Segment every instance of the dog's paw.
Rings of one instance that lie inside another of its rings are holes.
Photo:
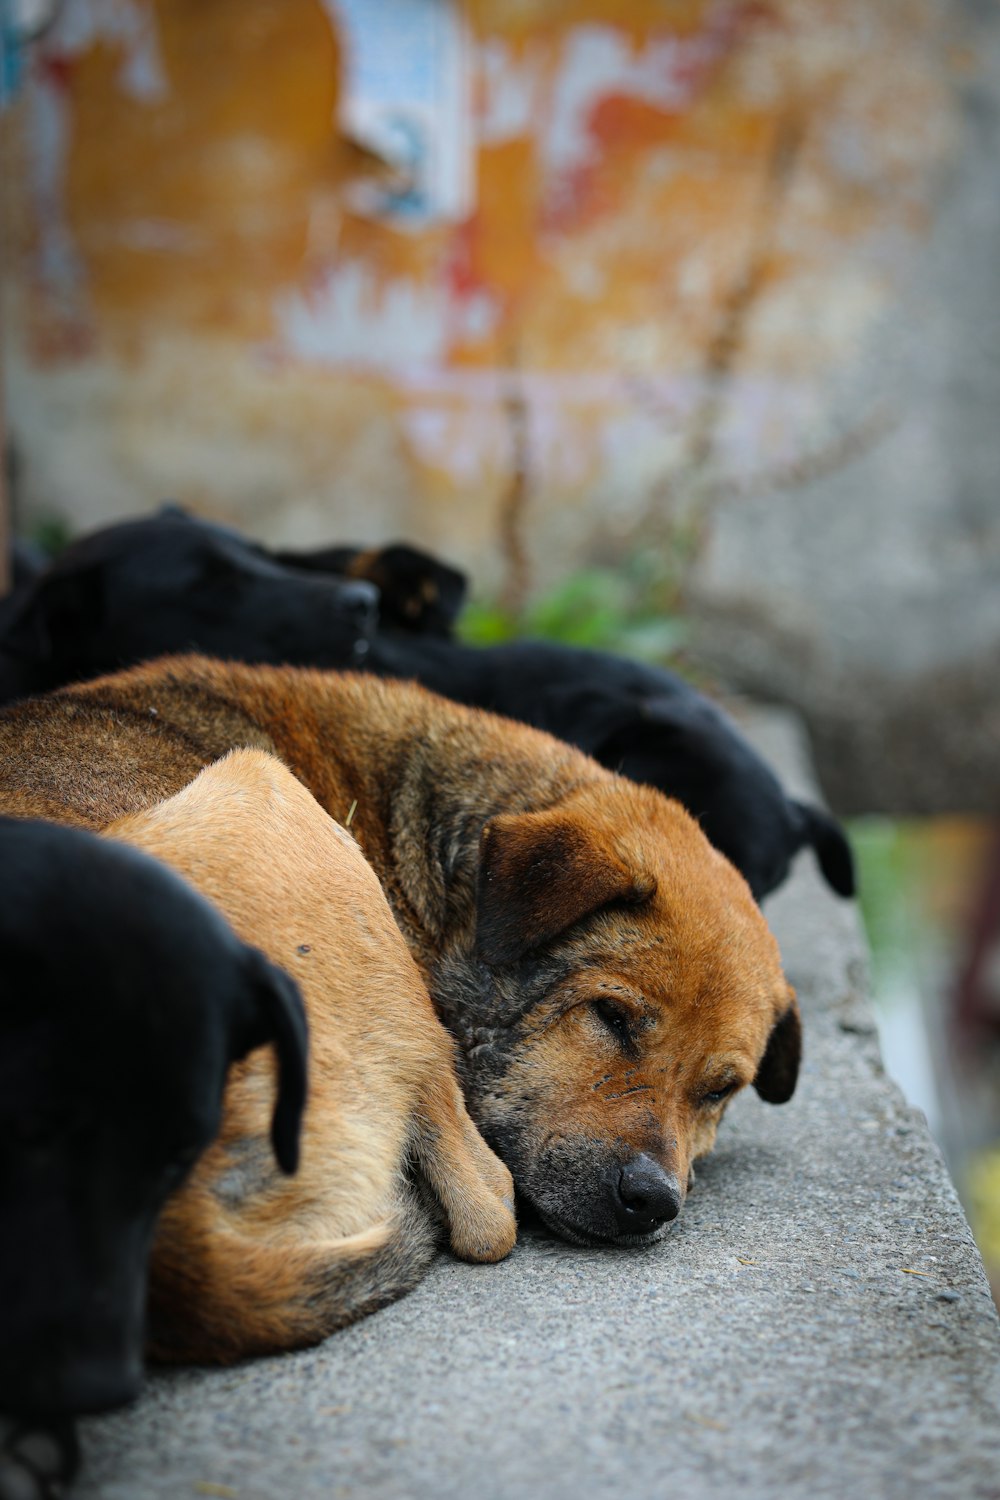
[[[75,1430],[71,1422],[67,1421],[47,1425],[0,1415],[0,1500],[64,1500],[77,1468],[79,1454]]]
[[[473,1174],[467,1178],[460,1195],[449,1216],[451,1247],[454,1253],[464,1259],[480,1262],[497,1262],[509,1254],[516,1240],[517,1227],[514,1212],[514,1182],[510,1172],[469,1123],[467,1139]]]
[[[473,1203],[466,1203],[461,1214],[453,1217],[450,1226],[450,1242],[453,1253],[461,1259],[482,1263],[493,1263],[505,1258],[513,1248],[517,1238],[517,1225],[510,1201],[490,1193],[484,1193]]]

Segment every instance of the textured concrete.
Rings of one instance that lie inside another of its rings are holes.
[[[866,966],[856,914],[825,891],[806,859],[769,909],[806,1014],[807,1057],[798,1095],[782,1109],[746,1096],[735,1104],[681,1218],[663,1244],[645,1252],[581,1250],[529,1233],[502,1267],[471,1268],[442,1257],[415,1294],[312,1351],[224,1371],[154,1375],[137,1409],[85,1425],[82,1500],[212,1495],[250,1500],[467,1500],[583,1500],[597,1495],[800,1497],[1000,1497],[1000,1330],[972,1238],[936,1148],[882,1070],[865,992]],[[757,739],[794,777],[802,774],[801,748],[786,718],[755,720]]]

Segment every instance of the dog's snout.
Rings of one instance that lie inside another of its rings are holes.
[[[646,1233],[677,1217],[682,1203],[681,1189],[676,1176],[663,1168],[646,1154],[640,1154],[630,1160],[621,1168],[617,1183],[616,1217],[621,1233]]]

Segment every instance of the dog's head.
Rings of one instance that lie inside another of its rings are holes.
[[[372,583],[303,572],[284,566],[228,528],[202,521],[173,507],[155,516],[114,525],[73,542],[54,563],[5,604],[0,621],[0,653],[38,690],[88,678],[167,653],[191,651],[254,663],[347,667],[360,665],[377,622],[377,593]]]
[[[393,543],[379,548],[331,547],[305,551],[284,551],[274,554],[279,562],[310,571],[321,571],[370,582],[380,590],[380,624],[415,635],[449,639],[466,597],[467,579],[463,573],[429,554],[406,543]]]
[[[783,1103],[794,1092],[800,1053],[799,1012],[794,994],[783,977],[777,946],[741,876],[713,849],[684,809],[647,789],[611,778],[586,786],[548,810],[495,817],[483,829],[478,876],[477,949],[484,985],[479,1027],[463,1038],[472,1111],[488,1139],[512,1169],[518,1189],[550,1227],[572,1240],[588,1243],[634,1243],[655,1239],[682,1206],[693,1160],[711,1149],[727,1101],[749,1084],[768,1102]]]
[[[0,1223],[0,1409],[51,1416],[115,1406],[135,1395],[141,1370],[148,1254],[159,1209],[218,1131],[228,1065],[260,1044],[275,1044],[281,1076],[271,1135],[280,1166],[295,1170],[306,1077],[306,1023],[298,991],[288,976],[238,939],[219,913],[180,878],[144,854],[76,829],[0,819],[0,955],[4,976],[0,1013]]]

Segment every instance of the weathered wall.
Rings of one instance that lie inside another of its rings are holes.
[[[839,445],[875,442],[883,421],[877,376],[842,400],[928,229],[934,180],[955,139],[950,78],[976,61],[944,43],[941,8],[927,0],[545,0],[400,0],[375,7],[328,0],[67,0],[56,24],[35,47],[8,122],[6,322],[11,427],[18,448],[21,513],[63,512],[78,526],[151,505],[167,494],[276,538],[407,532],[446,549],[495,583],[503,570],[496,543],[503,505],[516,504],[537,582],[550,581],[590,550],[668,538],[674,518],[736,479],[758,478]],[[451,159],[434,162],[422,205],[390,179],[363,121],[381,67],[392,87],[430,90],[430,143],[451,142]]]
[[[1000,7],[971,0],[953,11],[964,23],[963,69],[954,77],[956,143],[942,172],[919,255],[895,277],[894,298],[876,331],[869,364],[845,368],[845,400],[860,412],[873,382],[888,420],[878,441],[753,492],[720,498],[688,593],[699,622],[699,647],[733,682],[795,704],[808,718],[826,791],[841,811],[1000,813],[1000,301]]]

